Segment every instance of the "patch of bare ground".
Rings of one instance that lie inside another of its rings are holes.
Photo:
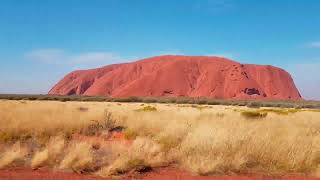
[[[178,179],[185,180],[318,180],[319,178],[297,174],[286,175],[280,176],[271,176],[255,174],[247,174],[239,175],[235,174],[231,175],[219,175],[201,176],[192,174],[186,171],[179,170],[175,168],[171,168],[169,167],[167,168],[162,168],[156,169],[152,171],[144,173],[137,176],[139,179],[150,180],[180,180]]]
[[[0,170],[0,179],[3,180],[93,180],[112,179],[110,178],[103,178],[90,175],[76,174],[77,173],[68,172],[54,171],[47,169],[43,169],[33,170],[29,168],[12,168],[10,169]]]
[[[33,170],[29,168],[13,168],[4,170],[0,170],[0,179],[3,180],[57,180],[55,179],[64,180],[101,180],[122,179],[129,180],[133,179],[150,180],[213,180],[318,180],[319,178],[297,174],[293,174],[280,176],[271,176],[254,174],[240,175],[218,175],[204,176],[194,175],[188,172],[180,170],[176,168],[167,167],[165,168],[161,168],[153,169],[149,171],[145,172],[136,172],[132,171],[128,173],[121,176],[115,177],[110,177],[104,178],[96,176],[89,175],[83,174],[78,174],[69,172],[53,171],[48,169],[42,168],[44,169]]]

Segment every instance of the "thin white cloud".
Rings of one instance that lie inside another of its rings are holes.
[[[63,62],[66,57],[66,55],[64,51],[60,49],[37,49],[39,50],[34,50],[25,54],[25,58],[32,60],[41,62],[46,63],[55,64],[59,64]]]
[[[236,57],[234,54],[230,53],[211,53],[213,54],[209,54],[205,56],[213,56],[225,58],[231,59],[235,59]]]
[[[311,48],[320,48],[320,41],[317,41],[309,43],[306,45]]]
[[[77,67],[92,67],[101,65],[105,65],[113,63],[118,63],[124,59],[125,58],[123,58],[117,54],[112,52],[91,52],[77,53],[73,53],[67,52],[61,49],[36,49],[38,50],[33,50],[25,54],[24,57],[29,60],[45,63],[59,65],[65,65]]]
[[[82,53],[77,55],[71,56],[70,57],[70,63],[76,64],[80,63],[84,63],[101,62],[107,62],[107,63],[111,61],[116,61],[121,59],[121,57],[114,53],[104,52],[91,52],[87,53]]]
[[[315,63],[307,63],[295,64],[291,65],[286,68],[291,74],[296,84],[302,95],[305,99],[318,100],[320,100],[320,77],[319,75],[320,63],[319,61],[315,61]]]

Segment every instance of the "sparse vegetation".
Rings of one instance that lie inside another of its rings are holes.
[[[245,106],[252,108],[259,108],[264,105],[261,104],[261,103],[253,101],[253,102],[246,103],[248,104]]]
[[[250,111],[242,111],[241,114],[243,116],[250,119],[261,118],[259,119],[264,118],[269,114],[266,112],[256,111],[252,111],[252,110]]]
[[[133,140],[138,136],[137,132],[134,131],[134,130],[127,128],[126,130],[125,128],[124,134],[125,138],[129,140]]]
[[[284,108],[274,109],[275,108],[271,109],[270,108],[268,109],[263,109],[259,112],[264,112],[268,113],[269,112],[274,113],[280,115],[287,115],[301,111],[302,110],[296,109],[291,109],[293,108],[289,109]]]
[[[142,112],[140,111],[145,112],[150,112],[157,111],[157,108],[152,106],[143,106],[145,107],[135,110],[138,112]]]
[[[191,107],[195,108],[201,111],[202,110],[208,108],[208,106],[200,105],[193,105],[195,104],[191,105]]]
[[[43,167],[84,173],[97,174],[102,176],[117,175],[131,171],[144,171],[151,168],[174,165],[197,174],[206,175],[226,173],[258,173],[273,174],[296,173],[319,173],[320,157],[320,114],[317,110],[288,108],[258,108],[215,106],[200,105],[206,108],[201,111],[191,105],[157,104],[140,106],[142,105],[134,103],[122,103],[121,107],[117,103],[103,102],[58,102],[36,101],[10,101],[0,100],[0,168],[6,168],[14,166],[29,166],[35,169]],[[109,138],[116,129],[115,135],[123,134],[123,139],[119,136],[114,140]],[[264,120],[247,121],[256,118]],[[147,107],[148,110],[135,111]],[[154,110],[149,113],[150,106]]]
[[[92,120],[93,123],[88,125],[88,126],[83,128],[80,130],[80,134],[90,135],[91,136],[96,135],[102,132],[103,131],[107,131],[111,129],[116,127],[116,122],[112,116],[112,115],[110,112],[106,111],[104,113],[104,118],[101,120]]]
[[[294,108],[316,109],[320,109],[320,101],[307,101],[301,100],[297,101],[291,100],[292,101],[286,100],[232,100],[214,99],[206,98],[200,97],[202,98],[180,97],[135,97],[135,96],[123,98],[115,98],[100,96],[81,96],[77,95],[69,96],[40,95],[26,95],[4,94],[0,94],[0,99],[7,100],[26,100],[57,101],[65,102],[72,101],[98,102],[123,102],[121,103],[127,102],[133,103],[137,102],[142,103],[165,103],[188,104],[213,105],[239,106],[246,106],[251,108],[268,107]]]

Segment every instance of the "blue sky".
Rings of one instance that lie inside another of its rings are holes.
[[[1,0],[0,5],[0,93],[46,93],[50,87],[68,72],[75,69],[85,69],[113,63],[125,62],[156,55],[169,54],[198,55],[212,55],[225,56],[243,63],[270,64],[284,68],[292,74],[297,85],[304,97],[311,99],[320,99],[320,50],[320,0],[270,0],[266,1],[254,0],[165,0],[158,1],[148,0],[40,0]]]

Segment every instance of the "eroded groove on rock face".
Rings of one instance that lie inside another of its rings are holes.
[[[156,97],[167,96],[180,96],[199,97],[222,98],[249,99],[262,99],[266,98],[273,99],[301,99],[300,94],[295,85],[289,73],[282,69],[276,67],[259,65],[243,64],[224,58],[199,56],[159,56],[145,59],[130,63],[111,65],[100,68],[88,70],[76,71],[69,74],[60,81],[50,90],[49,94],[62,95],[68,95],[72,94],[81,95],[99,95],[117,97],[140,96],[152,96]]]

